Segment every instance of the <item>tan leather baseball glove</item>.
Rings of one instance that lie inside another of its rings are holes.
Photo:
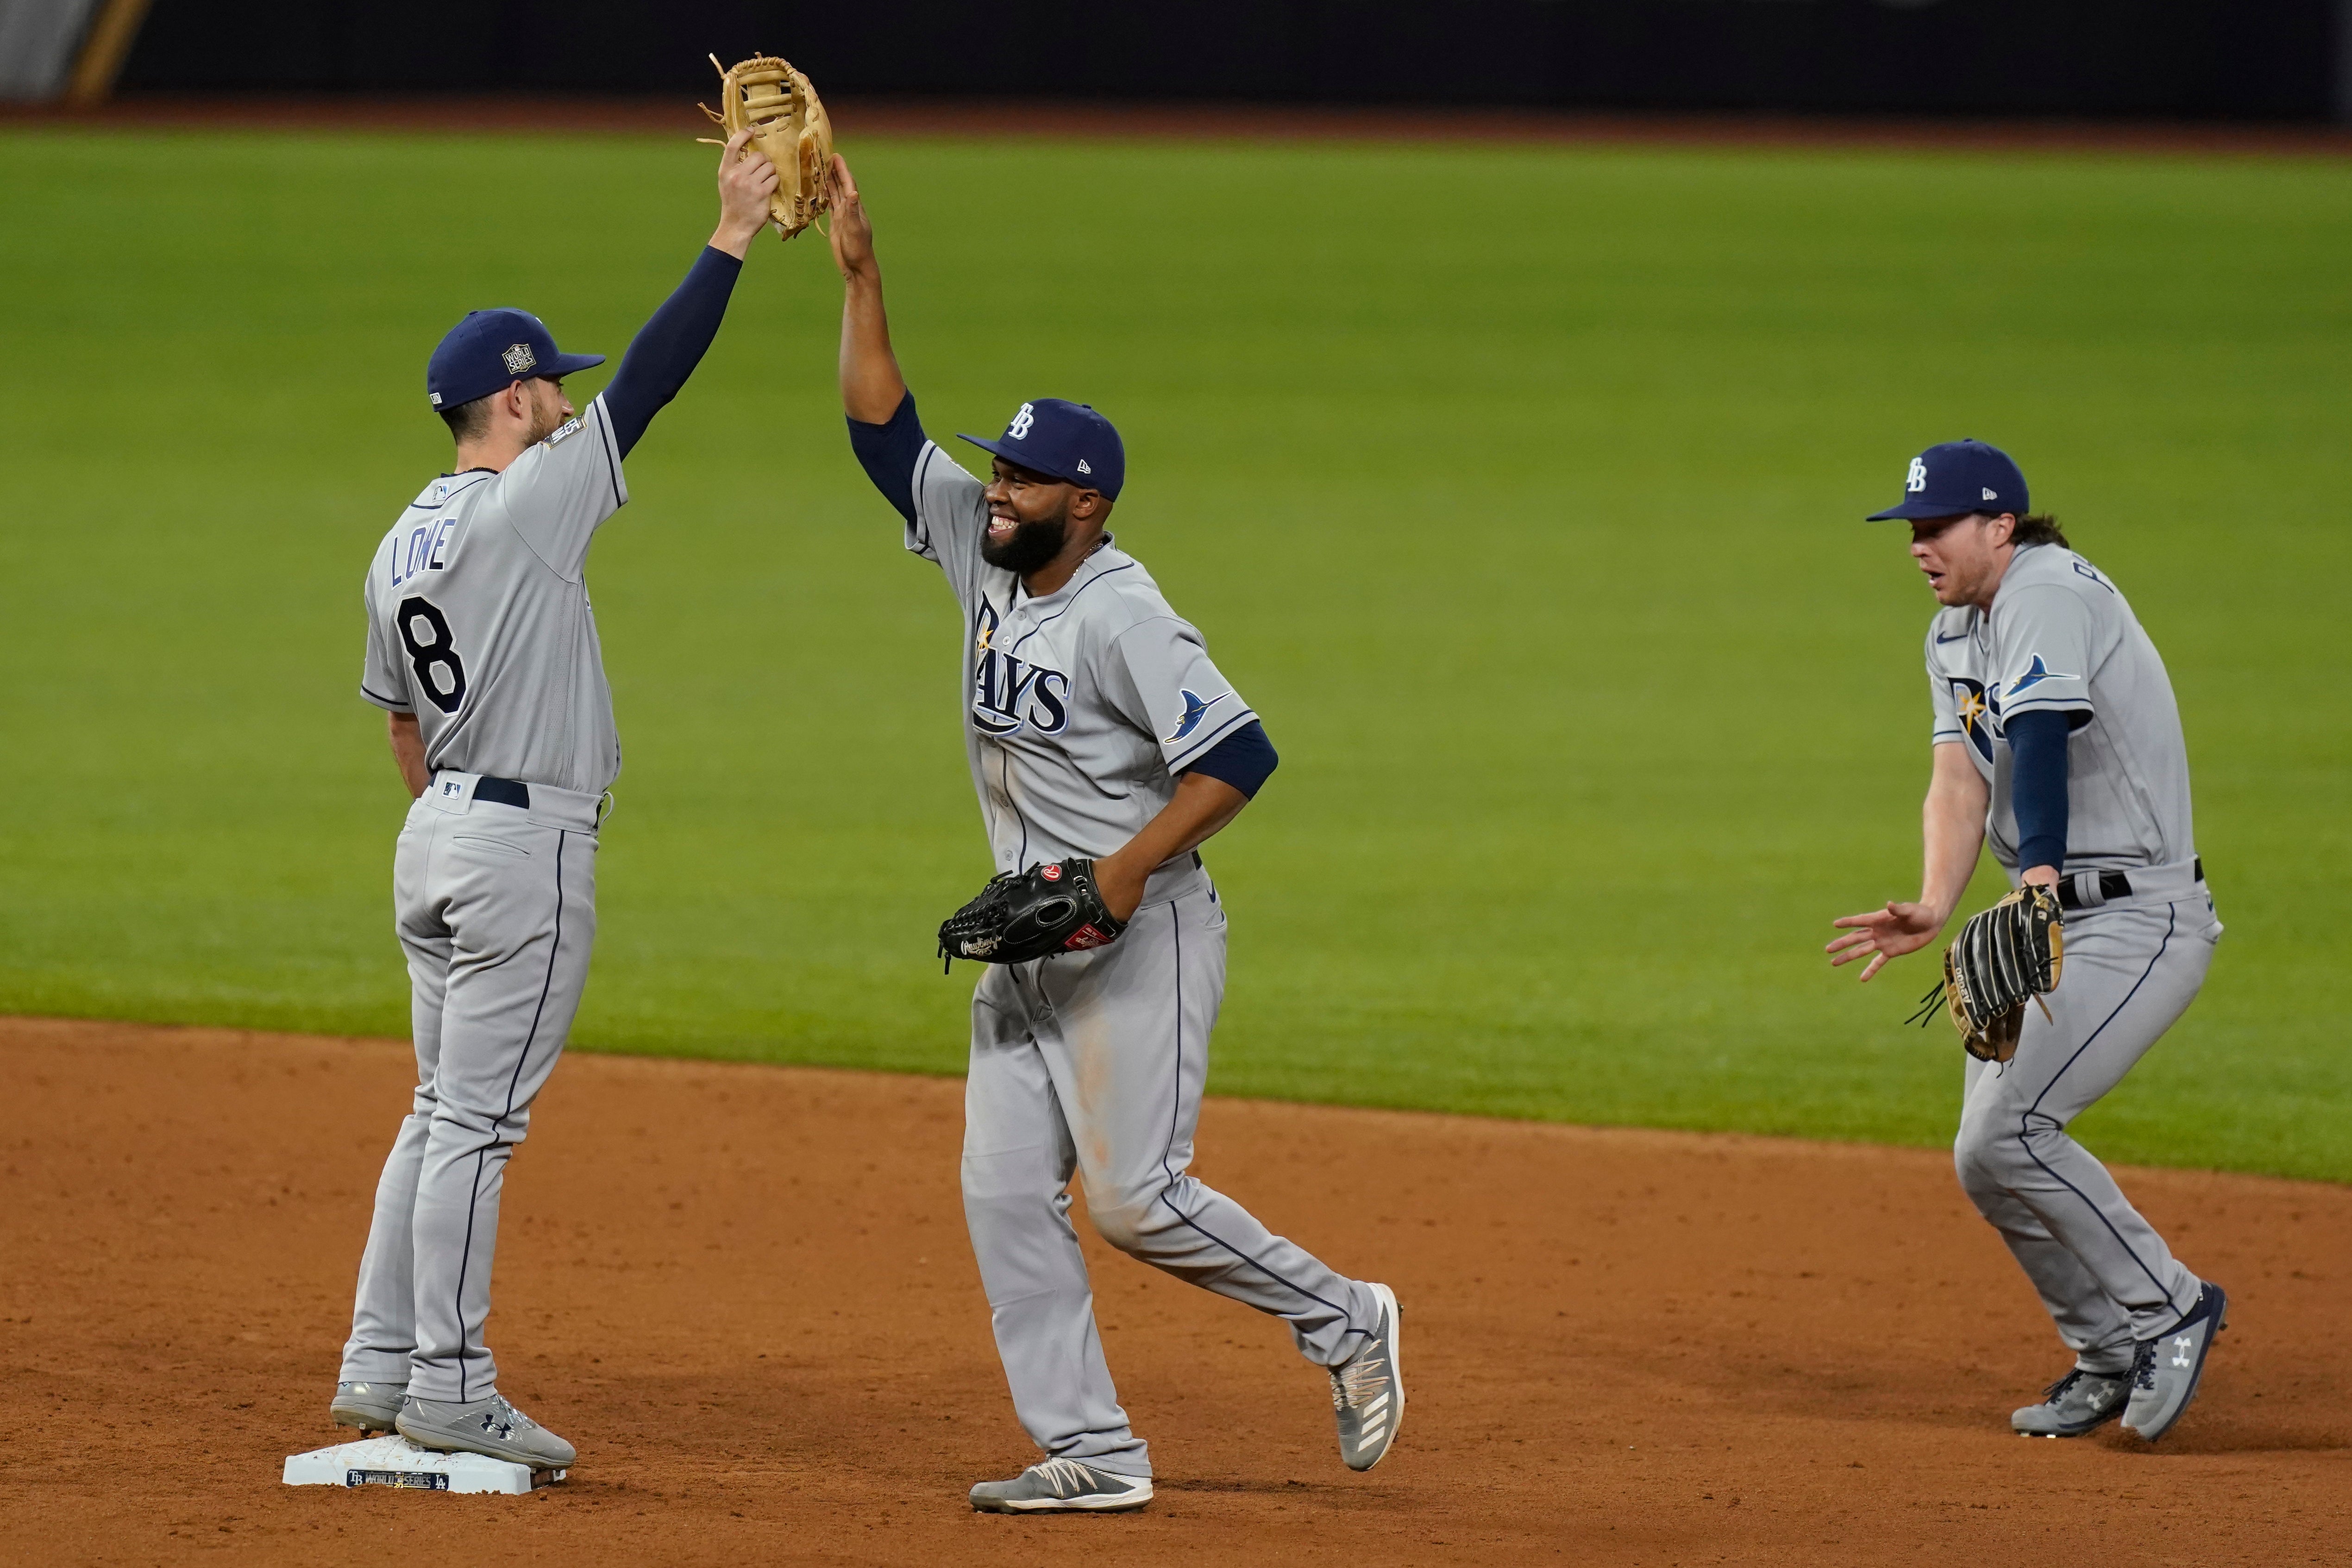
[[[715,55],[709,58],[722,78],[722,110],[700,106],[730,137],[749,129],[753,142],[777,168],[780,183],[771,200],[772,221],[782,239],[789,241],[828,209],[826,177],[835,149],[828,117],[808,77],[782,58],[762,56],[743,60],[730,68],[720,66]]]

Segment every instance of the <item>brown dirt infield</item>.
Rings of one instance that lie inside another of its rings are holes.
[[[406,1048],[389,1042],[0,1019],[6,1213],[0,1224],[0,1559],[47,1563],[525,1562],[591,1568],[625,1563],[2342,1563],[2352,1538],[2352,1355],[2343,1332],[2352,1189],[2189,1172],[2130,1171],[2126,1183],[2195,1266],[2232,1289],[2234,1313],[2197,1407],[2153,1449],[2115,1432],[2063,1444],[2011,1437],[2005,1414],[2063,1364],[2045,1321],[1991,1234],[1967,1211],[1940,1153],[1216,1100],[1203,1119],[1202,1173],[1342,1268],[1393,1282],[1407,1307],[1410,1415],[1390,1459],[1360,1478],[1337,1461],[1324,1384],[1274,1323],[1093,1247],[1103,1333],[1129,1411],[1154,1445],[1160,1499],[1140,1516],[1017,1521],[971,1514],[962,1489],[1034,1457],[1009,1414],[956,1195],[961,1085],[953,1080],[575,1055],[559,1069],[510,1174],[492,1332],[509,1392],[582,1447],[572,1479],[525,1500],[280,1486],[282,1457],[336,1438],[324,1416],[374,1174],[410,1076]]]

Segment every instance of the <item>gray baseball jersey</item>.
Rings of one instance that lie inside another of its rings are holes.
[[[925,444],[914,471],[915,521],[907,527],[907,548],[942,567],[964,610],[967,630],[961,672],[970,762],[997,867],[1003,871],[1071,857],[1099,858],[1123,847],[1169,804],[1180,772],[1257,716],[1210,659],[1201,633],[1173,612],[1147,570],[1108,539],[1055,595],[1030,598],[1014,574],[989,565],[980,554],[988,515],[982,484],[935,444]],[[1146,889],[1151,902],[1176,896],[1203,880],[1199,867],[1187,856],[1160,868]]]
[[[2129,872],[2133,893],[2068,910],[2061,985],[2027,1015],[2016,1057],[2000,1067],[1969,1061],[1954,1160],[1965,1191],[2006,1240],[2082,1370],[2109,1373],[2130,1367],[2136,1344],[2168,1331],[2198,1301],[2200,1283],[2069,1128],[2074,1118],[2110,1091],[2190,1005],[2208,972],[2221,929],[2196,867],[2185,742],[2165,665],[2118,590],[2071,549],[2045,543],[2017,552],[1986,616],[1964,605],[1936,616],[1926,644],[1937,743],[1961,743],[1991,788],[1986,840],[2014,882],[2020,871],[2006,723],[2024,712],[2047,710],[2082,716],[2067,744],[2068,808],[2065,867],[2080,891],[2103,869]]]
[[[1285,1321],[1307,1360],[1330,1368],[1356,1355],[1380,1320],[1377,1297],[1188,1173],[1225,971],[1226,913],[1198,858],[1186,854],[1157,869],[1126,931],[1108,948],[985,971],[974,994],[962,1178],[967,1219],[1015,1409],[1044,1452],[1126,1476],[1149,1477],[1150,1452],[1120,1407],[1094,1324],[1090,1283],[1069,1219],[1068,1183],[1078,1175],[1097,1229],[1130,1257]],[[998,869],[1119,849],[1173,798],[1176,775],[1255,717],[1140,565],[1106,541],[1057,593],[1035,599],[979,553],[988,518],[982,483],[928,442],[916,461],[907,548],[943,567],[963,610],[962,698],[971,763]]]
[[[627,500],[620,455],[602,397],[498,474],[479,470],[441,477],[412,501],[379,547],[365,579],[369,635],[361,692],[387,710],[417,715],[428,768],[537,783],[593,795],[607,788],[619,771],[620,754],[612,701],[583,568],[595,529]]]
[[[1987,616],[1970,606],[1948,607],[1934,618],[1926,644],[1936,743],[1961,742],[1991,788],[1987,840],[1999,863],[2016,876],[2019,837],[2011,799],[2011,753],[2002,740],[2002,723],[2022,712],[2047,710],[2084,715],[2068,743],[2067,871],[2185,867],[2196,859],[2185,743],[2175,698],[2162,660],[2120,592],[2084,558],[2061,545],[2029,546],[2016,552]]]
[[[478,470],[436,479],[408,508],[377,551],[364,583],[369,628],[362,694],[382,708],[417,715],[433,780],[410,810],[395,851],[395,916],[411,977],[418,1088],[382,1173],[340,1380],[404,1384],[416,1398],[464,1403],[494,1394],[498,1372],[485,1338],[504,1167],[527,1131],[531,1103],[562,1054],[584,984],[595,925],[593,891],[599,797],[620,766],[612,707],[582,568],[595,528],[626,500],[618,448],[603,399],[499,473]],[[483,774],[528,784],[529,805],[478,795]]]

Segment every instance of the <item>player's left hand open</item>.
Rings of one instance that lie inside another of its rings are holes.
[[[827,176],[827,186],[833,220],[828,237],[836,263],[845,279],[871,270],[874,260],[873,229],[853,176],[845,158],[836,153],[832,159]]]
[[[1926,904],[1889,900],[1884,909],[1836,919],[1832,924],[1847,931],[1824,946],[1834,968],[1867,957],[1870,961],[1858,979],[1867,983],[1890,958],[1917,951],[1931,942],[1943,927],[1946,919]]]

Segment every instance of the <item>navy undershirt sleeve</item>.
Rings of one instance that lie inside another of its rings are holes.
[[[1254,720],[1207,751],[1184,772],[1199,772],[1232,785],[1248,797],[1253,797],[1278,765],[1278,756],[1261,723]]]
[[[850,417],[847,421],[852,448],[874,485],[911,525],[916,521],[913,485],[916,466],[927,439],[920,424],[913,395],[909,389],[887,424],[870,424]]]
[[[2011,799],[2020,838],[2019,865],[2021,871],[2047,864],[2063,872],[2068,826],[2067,757],[2070,715],[2064,711],[2045,710],[2019,714],[2005,721],[2004,731],[2013,755]]]
[[[618,448],[625,457],[642,436],[654,416],[675,397],[697,366],[717,333],[742,262],[736,258],[706,246],[676,291],[656,310],[634,338],[616,374],[603,395]]]

